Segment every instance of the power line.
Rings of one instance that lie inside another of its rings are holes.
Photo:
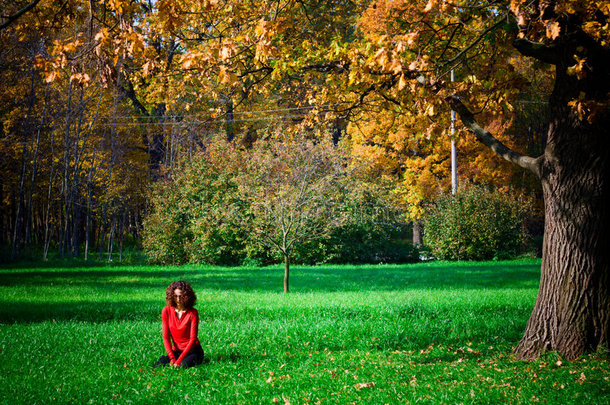
[[[284,116],[278,116],[264,117],[250,118],[234,119],[229,121],[225,119],[206,120],[188,121],[176,121],[154,122],[108,122],[97,124],[104,126],[170,126],[183,126],[208,124],[232,122],[233,123],[242,122],[270,121],[274,120],[300,118],[301,119],[305,117],[304,115],[288,115]]]
[[[261,110],[245,111],[234,111],[233,113],[234,115],[255,114],[270,113],[291,111],[310,110],[318,108],[323,108],[332,107],[329,105],[321,105],[319,106],[311,106],[299,107],[276,109]],[[119,115],[114,118],[124,118],[145,119],[162,118],[166,119],[179,118],[194,118],[207,117],[203,114],[175,114],[173,115]]]

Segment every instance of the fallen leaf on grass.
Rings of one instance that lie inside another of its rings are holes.
[[[377,384],[374,382],[368,382],[366,383],[358,383],[354,386],[359,390],[365,388],[369,388],[374,386]]]

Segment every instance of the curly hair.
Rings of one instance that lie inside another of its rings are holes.
[[[196,295],[189,283],[181,280],[173,282],[167,287],[166,292],[166,302],[168,306],[176,307],[176,302],[174,294],[174,290],[178,289],[182,290],[183,295],[185,298],[182,303],[185,308],[189,309],[193,308],[196,303]]]

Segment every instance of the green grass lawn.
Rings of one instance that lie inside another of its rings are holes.
[[[409,265],[292,267],[291,295],[282,294],[282,268],[274,267],[256,269],[195,266],[169,267],[152,266],[18,267],[0,269],[0,402],[5,403],[202,403],[348,403],[494,403],[498,402],[610,404],[610,370],[607,352],[588,355],[574,362],[564,361],[553,352],[534,362],[515,361],[511,354],[522,333],[534,303],[539,279],[539,260],[526,261],[463,263],[438,262]],[[171,280],[189,280],[197,293],[201,323],[199,336],[207,356],[204,364],[191,370],[150,367],[163,352],[160,312],[164,304],[164,290]]]

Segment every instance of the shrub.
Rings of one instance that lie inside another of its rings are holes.
[[[377,263],[404,263],[417,261],[419,256],[417,250],[406,238],[409,234],[409,226],[404,220],[403,212],[399,208],[392,205],[391,188],[389,184],[373,183],[361,178],[351,178],[342,201],[345,220],[338,226],[333,229],[328,238],[319,239],[297,246],[295,253],[295,261],[306,263],[350,263],[354,264]]]
[[[240,153],[229,144],[224,142],[218,142],[209,146],[207,150],[196,155],[180,163],[171,173],[171,179],[159,182],[153,188],[150,201],[151,209],[144,223],[143,247],[150,261],[163,264],[200,263],[223,265],[239,265],[246,253],[246,241],[248,233],[241,216],[245,214],[244,204],[238,192],[234,178],[234,174],[240,163]]]
[[[523,200],[497,190],[491,191],[479,186],[472,186],[460,191],[457,195],[443,195],[427,211],[424,217],[424,243],[435,258],[446,260],[486,260],[495,258],[502,259],[516,256],[523,250],[526,237],[523,224],[528,210],[528,205]]]
[[[277,243],[283,238],[294,239],[290,244],[291,262],[307,264],[328,263],[382,263],[411,262],[417,260],[417,253],[405,239],[408,231],[401,212],[389,203],[391,187],[362,179],[353,173],[333,146],[310,142],[288,151],[279,150],[279,145],[255,145],[251,150],[239,150],[227,142],[213,141],[205,150],[178,164],[166,178],[153,186],[150,196],[150,211],[144,223],[143,246],[150,262],[164,264],[199,263],[219,265],[237,265],[254,266],[275,263],[283,259],[278,250],[265,245],[260,241],[272,239]],[[301,234],[281,233],[284,228],[294,233],[296,228]]]

